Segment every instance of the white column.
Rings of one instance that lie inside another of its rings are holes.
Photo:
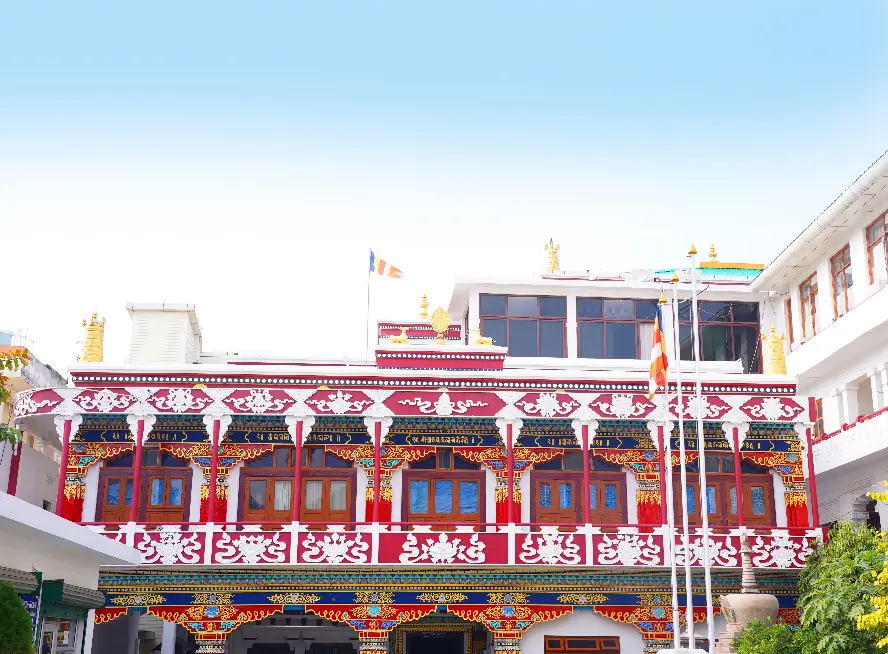
[[[884,364],[879,368],[877,370],[880,378],[881,384],[881,394],[884,402],[884,406],[888,406],[888,364]]]
[[[566,345],[567,357],[571,359],[577,358],[578,354],[578,345],[577,322],[576,305],[577,301],[576,294],[566,296]]]
[[[882,393],[881,379],[878,371],[874,370],[868,373],[871,388],[873,412],[884,408],[884,397]]]
[[[174,654],[175,650],[175,646],[177,623],[173,622],[165,621],[163,623],[161,650],[161,654]]]
[[[851,424],[855,422],[859,416],[858,397],[858,387],[853,384],[847,384],[842,387],[841,391],[842,405],[844,417],[844,422]]]
[[[816,271],[817,275],[818,293],[816,297],[816,328],[818,334],[835,321],[833,303],[833,298],[832,279],[830,275],[829,258],[825,258],[820,264]],[[811,338],[809,329],[809,334],[808,341]]]
[[[95,623],[95,610],[91,608],[88,612],[85,625],[82,650],[83,654],[91,654]]]
[[[841,393],[838,391],[823,398],[823,409],[824,431],[830,433],[840,429],[843,423],[845,422],[842,401]]]

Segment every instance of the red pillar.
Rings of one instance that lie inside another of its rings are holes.
[[[293,479],[293,491],[292,522],[299,522],[301,515],[301,476],[302,454],[303,430],[303,420],[297,420],[294,425],[293,438],[295,454],[295,459]]]
[[[817,490],[814,464],[813,453],[812,428],[806,426],[807,458],[807,463],[808,473],[813,526],[816,527],[821,527],[819,512]]]
[[[661,524],[667,525],[667,501],[666,474],[665,441],[664,439],[672,436],[665,434],[665,428],[663,424],[657,424],[658,442],[659,472],[660,508],[660,512]]]
[[[213,429],[211,441],[211,459],[208,500],[209,500],[207,517],[207,521],[211,523],[215,521],[215,513],[217,500],[218,466],[220,423],[220,419],[213,419]]]
[[[13,454],[10,460],[10,465],[8,483],[6,492],[10,495],[15,496],[17,489],[17,483],[20,465],[22,446],[23,448],[23,444],[20,440],[18,443],[12,443]]]
[[[374,423],[374,484],[373,505],[372,522],[379,523],[381,494],[381,454],[382,432],[382,421],[377,419]]]
[[[64,418],[62,438],[62,448],[60,469],[57,492],[56,503],[56,515],[62,515],[64,498],[64,491],[66,482],[72,425],[72,420],[69,418]]]
[[[514,471],[513,448],[513,425],[509,421],[506,425],[507,472],[507,522],[511,523],[515,522],[514,517]]]
[[[140,417],[137,421],[137,428],[135,436],[135,445],[133,475],[133,488],[129,519],[130,522],[137,522],[141,490],[141,476],[142,456],[144,435],[145,419]]]
[[[582,515],[584,524],[590,524],[590,472],[589,447],[589,424],[581,424],[581,445],[583,456],[583,490],[581,494],[583,505]]]
[[[744,516],[743,493],[741,469],[741,463],[739,432],[739,426],[731,426],[732,435],[733,451],[735,486],[738,526],[744,526]],[[702,465],[706,465],[704,461]]]

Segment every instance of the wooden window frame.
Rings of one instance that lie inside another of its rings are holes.
[[[619,654],[622,652],[620,642],[620,638],[616,636],[601,636],[597,635],[581,636],[567,636],[545,635],[543,639],[543,650],[544,654],[569,654],[573,652],[580,654]],[[594,647],[570,647],[569,641],[594,641]],[[550,647],[553,641],[559,641],[558,646]]]
[[[832,301],[834,313],[834,319],[844,316],[851,308],[849,298],[849,292],[851,287],[848,283],[848,272],[851,266],[851,261],[850,244],[847,243],[829,259],[829,267],[830,273]],[[837,294],[837,279],[841,276],[844,287],[844,311],[839,313],[838,299]],[[834,270],[834,263],[841,257],[842,266],[838,271]]]
[[[402,521],[407,522],[419,521],[429,524],[441,523],[466,524],[477,524],[486,522],[486,471],[455,470],[451,469],[439,470],[427,470],[405,469],[402,474],[401,513]],[[478,520],[472,520],[465,517],[470,514],[459,514],[458,509],[458,481],[467,481],[478,482]],[[429,480],[429,512],[425,514],[416,514],[409,512],[410,484],[411,480]],[[453,511],[448,514],[435,514],[434,509],[434,483],[436,479],[452,481],[454,490],[453,499]]]
[[[607,346],[607,324],[633,324],[635,328],[635,360],[643,359],[650,354],[649,350],[645,353],[644,348],[650,348],[650,344],[639,343],[638,336],[639,325],[654,324],[654,317],[647,319],[639,318],[637,302],[652,302],[656,304],[656,300],[643,298],[618,298],[584,296],[576,298],[575,308],[576,316],[577,358],[589,358],[581,356],[582,345],[581,324],[588,323],[602,323],[602,350],[605,361],[613,357],[608,357]],[[604,315],[603,303],[608,300],[627,301],[633,302],[633,318],[609,318]],[[602,317],[581,317],[578,310],[580,302],[584,300],[598,300],[602,302]]]
[[[506,315],[492,314],[481,314],[479,298],[479,324],[484,334],[483,324],[485,319],[496,320],[504,320],[506,324],[506,347],[510,348],[510,321],[532,321],[537,323],[537,353],[534,357],[541,357],[541,337],[540,322],[560,322],[562,326],[562,353],[560,357],[550,357],[554,358],[567,358],[567,339],[566,335],[567,325],[567,297],[559,295],[532,295],[488,293],[482,294],[483,295],[497,296],[504,297],[506,301]],[[508,316],[508,302],[510,297],[534,297],[537,301],[537,316]],[[540,298],[554,298],[565,299],[565,316],[561,317],[540,315]],[[513,356],[510,352],[509,356]]]
[[[731,345],[732,357],[736,349],[735,336],[735,328],[742,327],[751,327],[755,329],[755,342],[759,344],[761,336],[761,306],[758,306],[758,322],[740,321],[734,319],[734,305],[743,304],[760,304],[755,302],[710,300],[709,302],[717,302],[730,305],[731,314],[728,321],[706,320],[702,314],[706,301],[698,302],[698,310],[700,314],[698,318],[700,353],[702,360],[706,361],[703,349],[703,340],[704,328],[713,326],[730,328]],[[692,305],[690,300],[680,302],[680,308],[686,301],[688,308],[688,318],[681,318],[681,309],[679,313],[679,335],[682,326],[693,327]],[[762,348],[757,346],[754,364],[750,369],[750,374],[760,373],[762,369]],[[681,355],[681,345],[684,341],[680,341],[679,348],[679,358]],[[693,360],[693,356],[689,359],[681,360]]]
[[[868,275],[870,285],[875,284],[874,268],[875,270],[875,263],[873,256],[875,248],[881,243],[883,251],[883,262],[888,269],[888,210],[880,216],[866,227],[864,233],[864,237],[866,244]],[[880,222],[882,226],[882,236],[870,242],[869,235],[870,229],[878,225]]]
[[[166,522],[189,522],[190,518],[193,471],[190,461],[186,461],[184,466],[167,467],[159,465],[155,466],[143,464],[140,471],[137,517],[140,522],[147,522],[147,511],[149,507],[150,477],[164,477],[169,478],[180,477],[184,478],[182,493],[183,502],[182,507],[182,520],[168,521],[153,521],[152,524],[160,524]],[[133,479],[134,471],[133,467],[110,467],[106,464],[100,469],[98,484],[99,490],[96,507],[96,516],[103,516],[105,511],[106,482],[108,478]],[[150,448],[158,450],[158,464],[164,454],[168,455],[177,460],[184,461],[166,452],[160,451],[159,448]],[[118,459],[129,455],[134,457],[134,452],[130,451],[113,458]],[[143,453],[143,462],[145,454],[149,448],[144,448]],[[168,483],[164,491],[168,494]],[[126,492],[124,487],[121,492]]]
[[[799,284],[800,313],[801,319],[801,338],[802,342],[817,335],[816,324],[816,299],[818,294],[817,273],[815,272]],[[807,294],[802,291],[808,285],[809,291]],[[808,318],[806,321],[806,306],[808,310]],[[807,332],[810,328],[810,334]]]
[[[552,469],[542,470],[531,469],[530,474],[531,495],[530,514],[530,522],[535,523],[541,523],[538,492],[538,486],[540,482],[549,482],[554,485],[560,481],[570,481],[574,483],[574,518],[575,522],[553,522],[552,524],[571,526],[583,524],[583,500],[585,495],[583,491],[583,470],[564,470],[565,453],[558,457],[562,462],[561,471]],[[590,464],[589,479],[590,483],[601,483],[616,482],[618,489],[618,498],[619,524],[626,524],[628,520],[628,487],[625,470],[617,471],[594,470],[595,457],[590,453]],[[590,508],[590,518],[591,524],[615,524],[609,521],[605,522],[592,519],[592,512]],[[556,509],[551,513],[558,513]]]
[[[791,348],[794,343],[794,336],[791,298],[787,298],[784,303],[784,307],[786,319],[786,325],[787,335],[790,347]]]
[[[823,404],[823,398],[816,398],[815,403],[815,422],[813,428],[813,433],[815,440],[819,438],[823,435],[824,431]]]

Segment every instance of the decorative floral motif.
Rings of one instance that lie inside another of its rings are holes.
[[[276,412],[280,412],[285,410],[287,404],[292,404],[294,400],[284,397],[276,397],[267,389],[250,389],[248,396],[233,398],[229,397],[223,401],[228,404],[238,411],[259,414],[263,414],[269,411]]]
[[[560,595],[556,599],[563,604],[580,605],[603,604],[607,602],[608,598],[605,594],[596,594],[592,593],[586,594],[569,593]]]
[[[469,564],[483,564],[486,559],[484,552],[485,544],[479,541],[478,534],[472,534],[467,545],[461,544],[462,539],[450,536],[445,533],[440,533],[436,539],[430,537],[417,547],[418,543],[417,538],[412,534],[407,534],[407,539],[402,547],[403,551],[399,558],[401,563],[416,563],[427,561],[433,564],[451,564],[458,560]]]
[[[528,534],[522,543],[522,550],[518,557],[521,562],[528,564],[542,562],[550,565],[561,564],[575,565],[581,562],[579,545],[574,542],[574,534],[560,533],[557,527],[543,527],[540,534]]]
[[[345,393],[338,389],[336,393],[328,395],[328,399],[312,400],[306,400],[306,404],[314,404],[320,412],[331,412],[338,415],[343,415],[352,412],[362,412],[367,407],[373,404],[373,400],[352,400],[353,394]]]
[[[529,594],[522,592],[508,592],[504,593],[498,592],[488,594],[488,603],[492,605],[505,605],[509,606],[529,603]]]
[[[791,537],[787,530],[772,530],[770,542],[766,542],[760,535],[756,537],[755,543],[752,547],[754,565],[761,567],[775,567],[780,568],[801,567],[813,550],[807,538],[803,537]]]
[[[19,418],[37,413],[42,407],[52,406],[61,402],[63,399],[57,396],[41,400],[38,402],[33,399],[33,395],[38,392],[42,395],[46,394],[45,392],[37,389],[19,392],[15,397],[14,408],[14,418]]]
[[[248,535],[244,534],[233,540],[227,532],[223,532],[221,537],[215,544],[214,561],[223,564],[230,564],[238,562],[254,565],[260,562],[267,563],[284,563],[287,544],[280,541],[277,531],[271,538],[261,534]]]
[[[610,396],[610,403],[601,400],[591,403],[593,406],[597,406],[600,412],[605,415],[621,419],[626,419],[632,417],[636,417],[645,415],[654,406],[650,403],[645,401],[636,401],[634,396],[629,394],[614,394]]]
[[[392,592],[384,591],[359,591],[355,593],[354,600],[355,604],[391,604],[394,600],[394,595]]]
[[[610,565],[618,562],[623,565],[632,566],[640,563],[644,565],[657,565],[661,564],[660,557],[661,547],[656,544],[652,535],[645,537],[634,534],[603,534],[602,539],[597,546],[598,555],[597,563],[604,565]]]
[[[89,411],[96,411],[102,413],[111,413],[117,410],[124,410],[128,408],[137,401],[133,395],[118,393],[110,389],[105,388],[97,391],[86,391],[75,396],[71,401],[84,410]]]
[[[747,402],[740,407],[749,417],[772,421],[792,420],[805,410],[791,401],[785,401],[781,398],[777,397],[764,397],[757,401],[754,399]]]
[[[322,539],[318,540],[313,533],[309,532],[301,544],[304,549],[301,553],[302,560],[309,563],[326,563],[337,564],[345,562],[352,563],[367,563],[369,559],[368,554],[369,546],[363,539],[361,534],[350,536],[336,532],[325,534]]]
[[[718,565],[728,567],[735,567],[739,564],[738,551],[733,545],[729,537],[723,540],[715,540],[710,536],[709,541],[710,559],[712,565]],[[690,540],[687,548],[690,552],[690,564],[704,565],[704,549],[702,536]],[[681,566],[685,565],[686,549],[680,538],[675,547],[677,565]]]
[[[139,606],[156,605],[164,603],[167,599],[163,595],[151,594],[140,594],[136,595],[123,595],[110,598],[110,603],[120,606]]]
[[[276,594],[269,596],[268,600],[270,604],[293,605],[302,605],[317,602],[321,599],[319,595],[304,593],[290,593],[288,594]]]
[[[462,602],[468,599],[468,596],[462,593],[422,593],[417,596],[417,601],[422,602],[433,603],[441,605]]]
[[[183,388],[172,388],[167,390],[165,396],[156,396],[148,400],[159,410],[167,410],[176,413],[184,413],[190,411],[200,411],[213,402],[212,398],[196,396],[191,389]]]
[[[417,407],[421,413],[426,414],[434,413],[439,416],[448,416],[454,414],[465,414],[471,407],[482,407],[487,406],[487,403],[473,400],[461,400],[456,402],[452,401],[448,393],[445,390],[434,403],[428,400],[424,400],[421,398],[402,400],[398,402],[401,405]]]
[[[195,593],[192,602],[193,605],[229,605],[232,603],[233,595],[232,593]]]
[[[137,548],[142,554],[142,564],[159,563],[163,565],[171,565],[180,563],[193,564],[200,562],[200,553],[201,545],[198,541],[199,534],[195,533],[185,537],[179,525],[164,525],[156,532],[147,532],[143,535],[143,539],[138,543]]]
[[[568,396],[566,401],[561,401],[555,393],[540,393],[535,402],[523,401],[515,402],[527,415],[539,415],[545,418],[551,418],[557,415],[568,415],[580,404]]]

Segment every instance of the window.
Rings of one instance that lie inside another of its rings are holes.
[[[187,520],[192,475],[189,461],[174,456],[155,447],[145,447],[142,452],[142,464],[139,494],[139,518],[149,523],[158,524],[183,522]],[[98,512],[103,522],[120,522],[129,520],[133,494],[133,452],[107,461],[101,472],[99,484],[100,492]]]
[[[707,454],[705,458],[707,483],[705,503],[710,525],[721,526],[734,526],[738,524],[738,506],[733,455]],[[745,525],[773,525],[775,513],[773,493],[773,483],[769,471],[746,461],[741,461],[741,474],[744,520]],[[703,503],[700,497],[699,476],[700,460],[686,464],[687,476],[687,511],[690,524],[700,524],[700,513]],[[680,477],[678,473],[674,474],[676,518],[681,517],[682,491]]]
[[[850,290],[853,284],[851,269],[850,246],[846,246],[830,259],[830,267],[832,282],[834,317],[838,318],[846,314],[851,308]]]
[[[875,283],[880,280],[884,281],[888,275],[888,240],[886,236],[886,218],[888,211],[867,227],[866,232],[868,266],[870,283]]]
[[[510,296],[481,294],[479,300],[482,334],[492,338],[495,345],[509,347],[509,356],[520,357],[565,357],[566,297]]]
[[[817,285],[816,272],[799,286],[800,303],[801,324],[801,336],[802,340],[813,337],[816,333],[816,307]]]
[[[566,450],[564,454],[544,463],[537,464],[531,474],[531,484],[534,501],[531,512],[531,522],[572,525],[584,523],[582,501],[583,465],[582,452]],[[593,524],[623,524],[626,519],[625,505],[626,487],[625,474],[620,466],[590,456],[589,519]]]
[[[698,305],[698,312],[700,347],[700,353],[702,361],[741,361],[744,372],[760,372],[759,337],[759,305],[754,303],[702,301]],[[693,342],[692,305],[690,299],[679,303],[679,320],[680,354],[682,360],[694,360]]]
[[[784,308],[786,320],[786,325],[787,337],[789,341],[790,347],[794,344],[792,314],[792,307],[791,298],[787,298],[784,304]]]
[[[484,475],[479,466],[453,453],[452,449],[438,448],[433,454],[412,464],[403,474],[405,496],[403,500],[406,510],[401,513],[411,522],[417,521],[429,523],[476,523],[482,520]]]
[[[649,353],[653,337],[654,321],[657,303],[652,300],[608,299],[604,298],[577,298],[578,337],[579,357],[584,358],[607,359],[633,359],[644,358]]]
[[[822,398],[817,398],[815,402],[816,420],[814,426],[814,439],[816,440],[823,436],[824,432],[823,403]]]
[[[545,654],[560,654],[570,652],[602,654],[620,654],[620,645],[618,637],[596,637],[574,636],[565,637],[555,636],[544,636]]]

